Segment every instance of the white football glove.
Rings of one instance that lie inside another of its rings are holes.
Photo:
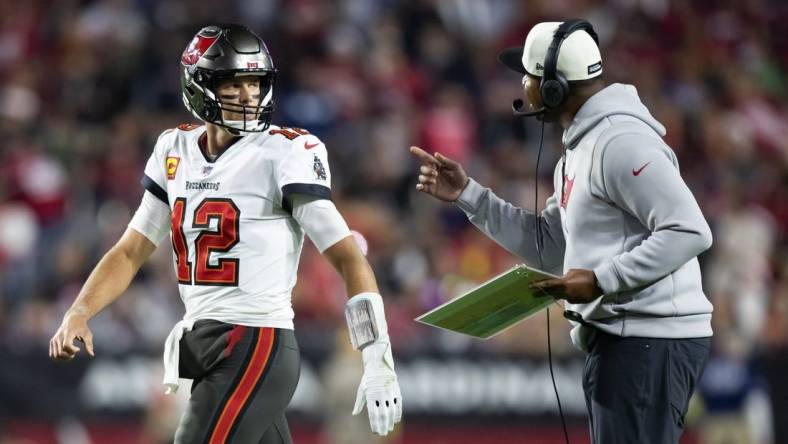
[[[358,389],[353,415],[359,414],[366,404],[372,433],[384,436],[393,430],[395,424],[401,421],[402,413],[402,397],[395,370],[383,307],[382,297],[375,293],[361,293],[348,300],[348,307],[357,307],[353,309],[349,308],[346,312],[353,345],[361,348],[364,368],[362,379]]]
[[[352,414],[357,415],[362,411],[365,404],[367,408],[371,430],[378,435],[384,436],[393,430],[395,424],[401,421],[402,413],[402,400],[401,393],[394,367],[390,344],[387,340],[368,345],[362,351],[364,367],[364,373],[358,389],[355,405]]]

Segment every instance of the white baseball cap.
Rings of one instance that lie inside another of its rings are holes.
[[[568,35],[560,46],[557,65],[557,70],[561,72],[568,81],[574,81],[590,79],[598,76],[603,72],[601,54],[596,41],[589,33],[581,29]],[[505,49],[499,55],[499,60],[509,68],[522,74],[526,73],[539,77],[543,76],[545,57],[555,32],[562,22],[543,22],[534,26],[527,35],[524,46]]]

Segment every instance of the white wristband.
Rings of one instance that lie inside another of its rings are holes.
[[[368,345],[381,340],[388,340],[388,334],[382,298],[379,294],[370,292],[358,294],[348,300],[345,310],[345,314],[348,325],[351,343],[354,349],[362,349]]]

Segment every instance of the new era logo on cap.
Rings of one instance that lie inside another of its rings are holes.
[[[589,75],[594,73],[602,69],[602,62],[600,61],[598,62],[588,66],[587,71]]]
[[[544,68],[541,63],[537,62],[536,65],[536,70],[539,71],[543,71],[544,69]]]

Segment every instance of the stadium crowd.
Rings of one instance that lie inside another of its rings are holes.
[[[788,31],[788,4],[780,1],[596,0],[381,0],[236,0],[225,2],[126,0],[0,1],[0,343],[4,349],[46,351],[46,344],[92,267],[124,230],[143,192],[138,180],[158,134],[192,118],[184,110],[180,95],[178,56],[199,27],[215,21],[244,23],[266,40],[277,67],[275,123],[309,129],[327,144],[333,176],[333,197],[351,227],[364,235],[387,308],[395,355],[445,348],[479,348],[493,355],[546,356],[545,318],[534,318],[485,343],[460,340],[412,322],[413,317],[519,262],[475,230],[456,207],[439,204],[415,192],[415,165],[407,150],[413,144],[441,152],[467,165],[470,174],[508,200],[532,208],[535,180],[539,180],[539,207],[551,192],[551,171],[560,154],[560,132],[548,126],[539,173],[535,173],[540,124],[512,117],[511,100],[521,96],[520,80],[495,60],[499,48],[521,44],[531,24],[550,19],[578,17],[590,19],[600,35],[606,81],[636,84],[643,100],[667,129],[666,141],[678,154],[682,172],[714,231],[714,247],[701,257],[706,293],[714,304],[714,352],[699,390],[695,419],[702,442],[788,442],[788,423],[772,419],[788,416],[788,248]],[[93,321],[97,353],[144,349],[159,354],[169,329],[182,315],[166,241],[117,304]],[[344,291],[339,277],[309,245],[303,253],[294,301],[300,340],[334,342],[334,333],[345,336]],[[553,354],[559,357],[575,355],[559,310],[552,310]],[[0,401],[0,419],[10,416],[13,407]]]

